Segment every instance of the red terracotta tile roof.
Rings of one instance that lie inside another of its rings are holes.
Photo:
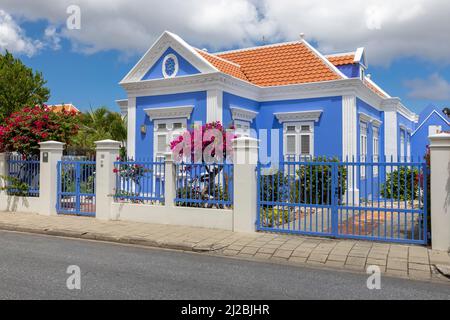
[[[338,55],[326,56],[326,57],[333,65],[338,66],[350,64],[354,64],[355,54],[347,54],[345,55]]]
[[[388,96],[384,93],[375,85],[368,80],[366,78],[363,82],[367,87],[378,95],[383,98],[388,98]]]
[[[196,49],[199,54],[219,70],[222,72],[230,75],[245,81],[249,81],[241,69],[239,65],[213,55],[206,52],[202,50]]]
[[[65,110],[67,112],[71,112],[73,111],[77,113],[81,113],[80,112],[74,105],[70,104],[66,104],[62,105],[61,104],[59,105],[47,105],[47,107],[56,113],[60,112],[63,110]]]
[[[275,86],[337,80],[343,77],[319,57],[306,44],[299,42],[290,43],[239,50],[214,54],[201,53],[208,61],[221,71],[259,86]],[[227,64],[223,60],[231,62],[231,64]],[[218,56],[220,59],[213,59]]]

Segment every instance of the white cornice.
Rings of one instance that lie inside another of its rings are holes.
[[[258,115],[258,112],[252,111],[250,110],[231,106],[233,107],[230,107],[232,115],[232,119],[235,120],[241,120],[248,121],[252,122],[254,118]]]
[[[280,123],[296,121],[311,121],[318,122],[323,111],[321,110],[313,110],[311,111],[286,112],[274,113],[275,117],[277,118]]]
[[[128,109],[128,99],[120,99],[115,101],[119,107],[121,111],[121,113],[125,115],[126,113],[127,115]]]
[[[361,120],[365,122],[371,123],[372,125],[377,127],[381,126],[382,122],[376,118],[365,113],[361,112],[359,112],[359,116],[360,120]]]
[[[158,119],[182,118],[184,118],[190,119],[191,114],[194,107],[192,106],[180,106],[176,107],[170,107],[152,108],[144,109],[144,111],[149,117],[152,121]]]
[[[120,84],[130,83],[141,80],[142,78],[161,56],[169,47],[173,49],[197,69],[202,73],[209,73],[219,71],[215,67],[199,54],[196,50],[175,34],[165,31],[156,41],[138,62],[122,80]]]

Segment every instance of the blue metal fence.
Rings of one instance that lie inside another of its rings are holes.
[[[427,191],[428,168],[424,162],[410,162],[388,161],[379,162],[343,161],[331,161],[324,159],[317,161],[292,161],[282,162],[277,166],[264,166],[259,163],[257,167],[258,183],[258,201],[257,230],[372,240],[423,244],[427,242]]]
[[[143,203],[160,204],[164,203],[164,183],[165,163],[162,161],[157,162],[147,161],[136,161],[131,160],[127,161],[116,161],[114,171],[116,176],[115,201],[120,202]]]
[[[8,195],[17,195],[33,197],[38,197],[39,193],[40,163],[39,156],[25,156],[18,154],[9,154],[7,159],[8,165],[8,175],[10,178],[7,182],[7,191]]]
[[[233,203],[233,164],[226,163],[222,164],[192,163],[181,163],[176,165],[176,196],[175,201],[178,206],[213,208],[221,209],[226,208],[231,208]]]
[[[96,187],[96,179],[95,175],[96,165],[96,161],[80,160],[64,160],[58,162],[57,167],[57,212],[60,214],[66,214],[86,216],[95,216],[96,208],[96,197],[95,193]]]

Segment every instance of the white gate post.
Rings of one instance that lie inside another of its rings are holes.
[[[6,181],[1,177],[3,176],[7,176],[8,172],[7,171],[7,153],[0,153],[0,200],[2,197],[6,197],[6,190],[4,191],[1,190],[1,188],[6,186]],[[2,204],[6,202],[2,200]],[[0,204],[0,211],[2,206]]]
[[[175,166],[172,153],[170,152],[165,155],[165,161],[164,184],[164,202],[165,206],[174,208],[175,204],[174,200],[176,196],[176,183]]]
[[[40,183],[39,198],[40,208],[36,208],[37,212],[42,215],[56,215],[57,213],[56,209],[57,193],[57,178],[58,174],[57,169],[57,163],[62,159],[64,143],[55,141],[40,142],[40,175],[39,179]]]
[[[233,231],[240,232],[256,232],[257,202],[257,180],[256,167],[258,159],[258,140],[250,137],[241,137],[233,140],[233,162],[234,166],[233,189],[234,200],[233,205]]]
[[[117,220],[118,216],[112,216],[112,209],[113,197],[115,186],[114,162],[116,161],[120,153],[120,142],[111,140],[96,141],[96,184],[95,182],[96,189],[96,218],[102,220]]]
[[[449,252],[450,248],[450,134],[445,133],[429,136],[430,141],[431,165],[431,192],[430,196],[431,200],[431,221],[432,245],[432,249]]]

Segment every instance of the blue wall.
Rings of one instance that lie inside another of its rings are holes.
[[[401,114],[397,113],[397,148],[398,156],[402,155],[401,154],[401,145],[400,141],[402,134],[404,137],[404,142],[405,140],[403,154],[407,157],[407,135],[411,135],[415,128],[415,123],[409,120]],[[403,126],[407,128],[407,132],[399,127]],[[413,150],[412,141],[411,144],[411,155],[413,154]],[[402,161],[406,159],[401,159]]]
[[[437,114],[434,112],[412,136],[412,147],[413,145],[412,151],[413,159],[415,160],[419,158],[421,159],[425,156],[426,148],[429,144],[428,134],[430,125],[442,126],[442,131],[450,131],[450,126]]]
[[[198,74],[201,72],[198,70],[187,61],[184,58],[171,48],[168,48],[162,55],[159,59],[150,69],[142,79],[143,80],[160,79],[164,78],[162,71],[162,66],[164,58],[168,54],[173,54],[177,57],[179,66],[179,70],[178,71],[177,76],[182,76]]]
[[[330,157],[342,155],[342,97],[321,98],[313,99],[260,102],[243,98],[225,92],[223,98],[223,122],[227,127],[232,121],[230,107],[237,107],[259,112],[251,127],[256,130],[263,129],[268,129],[267,140],[267,150],[259,150],[262,152],[268,151],[266,156],[272,156],[271,151],[272,147],[270,129],[279,129],[279,137],[278,142],[279,146],[278,159],[275,158],[271,161],[281,160],[283,156],[283,125],[279,123],[274,114],[280,112],[289,112],[315,110],[323,110],[320,120],[314,126],[314,156],[326,156]]]
[[[338,69],[348,77],[353,78],[359,78],[360,76],[360,65],[358,64],[347,64],[349,65],[345,65],[337,66]]]
[[[201,91],[199,92],[165,95],[156,96],[138,97],[136,101],[136,159],[149,158],[153,158],[153,123],[144,111],[144,109],[150,108],[171,107],[193,105],[194,107],[191,116],[187,124],[188,128],[197,121],[206,122],[206,91]],[[147,126],[147,132],[145,135],[141,134],[140,127],[143,123]]]

